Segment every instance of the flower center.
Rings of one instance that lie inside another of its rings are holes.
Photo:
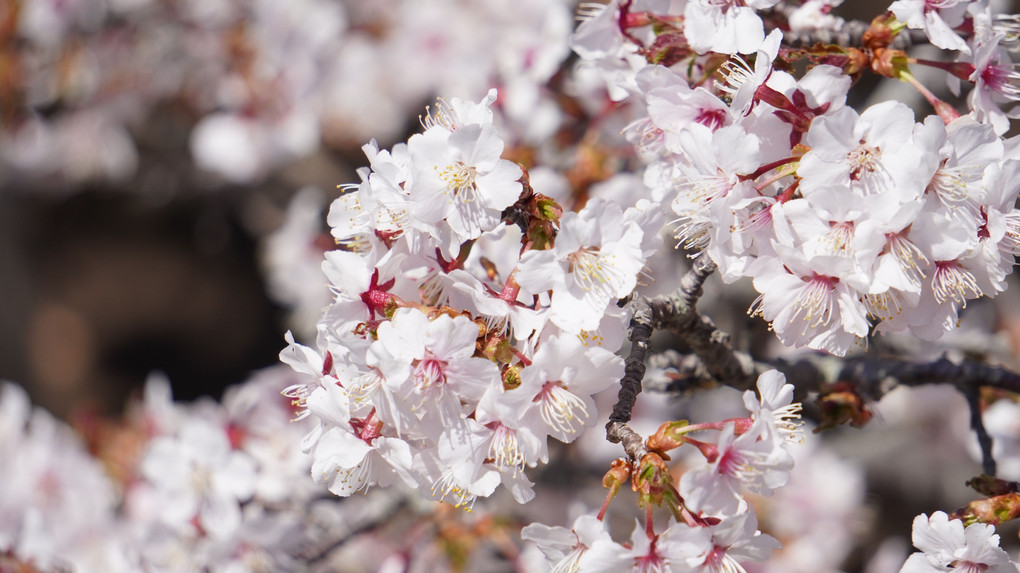
[[[540,402],[540,414],[543,421],[553,429],[568,435],[577,433],[589,417],[584,403],[580,398],[563,387],[561,381],[551,381],[546,383],[534,400]]]
[[[439,172],[440,177],[446,185],[449,190],[453,191],[454,195],[464,202],[473,202],[476,198],[476,189],[475,178],[477,173],[475,167],[466,166],[462,161],[448,166]]]
[[[820,239],[820,245],[824,253],[839,256],[850,256],[854,233],[854,223],[852,222],[830,222],[830,230]]]
[[[926,266],[929,262],[918,246],[902,235],[902,231],[898,233],[891,233],[886,235],[888,252],[893,256],[908,279],[915,287],[919,287],[924,274],[921,266]]]
[[[839,282],[838,278],[814,274],[799,290],[794,301],[795,309],[790,319],[790,323],[799,318],[805,322],[804,333],[808,329],[828,324],[831,320],[834,304],[832,293],[835,284]]]
[[[986,66],[980,73],[980,76],[986,86],[992,91],[1012,101],[1020,101],[1020,72],[1017,71],[1015,65],[1009,63],[1005,64],[998,63]]]
[[[415,387],[424,395],[440,390],[446,384],[446,379],[445,370],[447,366],[447,362],[439,359],[427,351],[425,357],[416,365],[414,373]]]
[[[494,435],[488,451],[488,456],[498,467],[512,467],[515,475],[523,470],[525,463],[525,459],[520,447],[516,431],[500,423],[496,423],[494,430]]]
[[[567,256],[569,274],[573,276],[574,282],[586,293],[596,293],[609,288],[621,280],[620,273],[605,256],[601,255],[597,246],[580,247],[573,253]]]
[[[935,261],[936,269],[932,281],[932,286],[936,300],[941,304],[950,301],[961,304],[965,308],[967,299],[979,297],[981,293],[973,274],[963,268],[955,261]]]
[[[726,111],[719,109],[701,109],[695,119],[695,122],[704,125],[714,131],[723,126],[726,118]]]
[[[857,148],[847,153],[846,159],[850,166],[849,174],[851,181],[861,182],[867,192],[873,192],[869,179],[885,176],[885,171],[881,161],[881,149],[877,146],[872,146],[863,139],[861,139]]]

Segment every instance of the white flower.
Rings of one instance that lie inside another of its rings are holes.
[[[753,420],[761,420],[767,426],[772,434],[778,434],[782,441],[794,443],[803,443],[804,439],[800,413],[802,409],[801,403],[792,403],[794,387],[786,382],[785,375],[776,370],[768,370],[760,375],[757,381],[757,385],[760,401],[756,399],[754,393],[749,390],[744,393],[743,398],[745,406],[751,414]]]
[[[840,278],[848,273],[853,263],[839,257],[807,261],[801,253],[782,248],[782,258],[762,257],[756,261],[757,270],[752,270],[755,289],[761,294],[748,311],[752,314],[760,313],[784,343],[796,347],[804,346],[842,355],[859,339],[867,336],[869,328],[866,309],[861,301],[859,292]]]
[[[999,537],[992,525],[980,523],[971,524],[965,528],[960,520],[950,520],[945,512],[938,511],[929,518],[925,513],[918,516],[913,521],[912,542],[922,552],[911,555],[901,569],[899,573],[932,573],[950,571],[958,571],[964,573],[1016,573],[1016,566],[1010,563],[1007,553],[999,547]]]
[[[410,487],[418,485],[411,473],[412,463],[412,452],[409,444],[401,439],[377,435],[382,423],[371,420],[353,420],[350,428],[333,427],[322,435],[312,452],[314,459],[310,474],[316,481],[328,484],[328,490],[339,496],[345,497],[374,485],[387,486],[400,479]]]
[[[774,538],[757,530],[757,519],[754,513],[751,510],[725,518],[719,523],[709,528],[711,532],[711,542],[698,556],[688,559],[687,563],[697,573],[746,573],[741,561],[765,561],[773,550],[780,548],[781,544]]]
[[[373,343],[369,353],[368,364],[381,370],[387,387],[404,401],[397,406],[403,408],[400,413],[407,425],[434,437],[444,429],[462,422],[462,403],[476,404],[491,384],[500,380],[499,369],[493,361],[473,356],[480,326],[464,316],[454,318],[444,314],[431,320],[419,309],[399,309],[391,320],[383,323],[378,328],[378,339]]]
[[[817,118],[813,121],[805,139],[811,150],[804,155],[796,172],[802,179],[800,188],[806,198],[812,201],[812,194],[827,191],[834,193],[843,188],[865,196],[890,192],[890,197],[906,200],[918,196],[923,186],[919,172],[921,152],[911,144],[914,125],[913,113],[904,103],[889,101],[872,106],[859,115],[852,108],[844,107]]]
[[[554,248],[549,250],[530,250],[521,257],[517,278],[523,290],[536,295],[552,289],[551,321],[566,331],[576,333],[582,330],[596,330],[610,301],[628,296],[637,284],[637,276],[644,263],[645,258],[642,248],[643,229],[636,223],[626,218],[618,204],[594,198],[580,212],[564,214]]]
[[[1003,37],[993,32],[989,26],[979,26],[975,17],[975,34],[971,41],[974,46],[972,58],[965,55],[961,57],[961,61],[973,61],[974,70],[969,79],[974,83],[974,87],[968,96],[968,103],[978,121],[991,124],[997,134],[1004,134],[1010,128],[1010,120],[1018,115],[1012,108],[1020,99],[1020,74],[1017,70],[1007,49],[1000,45]]]
[[[684,14],[684,33],[693,49],[701,53],[710,51],[727,54],[741,53],[748,54],[757,50],[765,37],[763,22],[755,11],[775,6],[781,0],[692,0],[686,3]]]
[[[232,448],[225,429],[216,422],[195,415],[184,422],[176,435],[159,437],[151,441],[140,466],[141,474],[156,487],[163,502],[160,517],[164,522],[182,531],[190,530],[192,521],[214,537],[223,538],[231,535],[241,523],[241,503],[248,500],[254,492],[256,483],[256,465],[249,455]]]
[[[557,526],[552,527],[538,523],[533,523],[523,528],[521,532],[522,539],[536,543],[546,557],[553,572],[598,572],[623,571],[632,561],[626,549],[612,540],[603,522],[590,515],[582,515],[574,522],[572,530]]]
[[[429,216],[422,214],[422,219],[435,224],[444,219],[453,236],[440,242],[448,256],[455,256],[461,242],[477,238],[484,232],[494,229],[500,223],[502,211],[516,201],[523,189],[519,181],[522,171],[517,165],[500,157],[505,144],[497,131],[489,124],[461,123],[460,115],[475,116],[481,111],[466,111],[462,114],[448,111],[456,120],[443,116],[446,121],[434,120],[427,122],[433,124],[424,133],[413,135],[407,143],[413,166],[412,177],[407,190],[412,200],[421,205],[432,206]],[[445,231],[442,226],[437,231]],[[447,125],[457,128],[452,130]]]
[[[597,411],[592,396],[619,381],[623,374],[623,360],[613,353],[598,347],[585,348],[576,336],[564,334],[544,340],[535,355],[531,364],[521,371],[521,386],[514,391],[525,396],[527,403],[521,407],[529,406],[535,410],[531,414],[539,419],[543,434],[550,435],[563,442],[572,442],[586,429],[596,424]]]
[[[952,28],[962,24],[969,0],[898,0],[889,5],[889,10],[894,13],[897,19],[906,23],[909,28],[916,29],[923,29],[931,42],[938,47],[949,50],[956,50],[969,53],[970,49],[967,44]]]

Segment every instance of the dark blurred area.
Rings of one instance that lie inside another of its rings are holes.
[[[253,238],[241,225],[227,195],[176,200],[156,207],[127,195],[90,190],[56,202],[30,193],[0,195],[1,241],[0,295],[5,302],[0,317],[3,328],[0,355],[0,376],[26,384],[34,401],[59,415],[66,415],[77,405],[86,405],[108,415],[119,412],[127,395],[139,388],[151,371],[162,371],[172,380],[176,397],[187,400],[205,394],[217,397],[225,386],[244,380],[251,370],[273,363],[282,344],[281,312],[266,298],[257,264]]]

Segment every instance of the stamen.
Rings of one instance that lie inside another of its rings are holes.
[[[430,351],[426,351],[425,357],[419,361],[414,366],[413,377],[416,389],[425,397],[430,397],[434,394],[442,391],[446,383],[445,371],[448,365],[446,361],[441,360],[434,356]]]
[[[678,186],[680,191],[685,194],[690,202],[703,208],[711,204],[716,199],[726,195],[733,189],[733,183],[720,171],[718,175],[687,179]]]
[[[431,488],[431,495],[442,502],[446,502],[448,497],[453,497],[455,500],[454,507],[458,509],[464,509],[470,513],[477,496],[462,488],[457,484],[453,475],[453,469],[448,467],[433,484]]]
[[[294,384],[281,391],[282,395],[291,399],[290,404],[295,410],[295,416],[290,422],[295,422],[303,419],[310,415],[307,405],[307,399],[319,384]]]
[[[608,5],[594,2],[583,2],[578,5],[575,18],[579,24],[592,20],[598,16],[607,9]]]
[[[503,467],[512,467],[515,476],[524,469],[525,461],[524,455],[521,451],[517,436],[517,431],[498,422],[494,430],[494,435],[490,445],[488,455],[496,466]]]
[[[863,298],[863,302],[869,315],[880,320],[889,320],[901,314],[903,308],[895,291],[890,289],[883,293],[871,294],[866,294]]]
[[[925,192],[934,194],[937,199],[947,208],[951,217],[956,218],[965,214],[970,217],[976,217],[978,208],[971,202],[974,194],[972,185],[979,185],[983,174],[983,167],[976,165],[960,165],[952,167],[946,167],[947,160],[943,160],[941,164],[926,187]]]
[[[998,94],[1012,101],[1020,101],[1020,72],[1017,71],[1017,65],[1012,63],[999,63],[988,66],[981,71],[981,78],[988,88]]]
[[[704,249],[710,244],[713,225],[711,221],[695,212],[688,212],[671,222],[675,226],[674,237],[678,242],[676,246],[678,249],[681,245],[687,250],[693,252],[692,257]]]
[[[850,166],[849,176],[852,182],[860,182],[866,194],[876,194],[880,192],[892,182],[892,178],[881,161],[881,147],[872,146],[863,139],[861,139],[857,148],[847,153],[846,159]]]
[[[965,308],[967,298],[978,298],[982,294],[972,273],[964,269],[955,261],[935,261],[936,269],[932,281],[932,287],[936,301],[942,304],[948,301],[961,304],[961,307]]]
[[[819,241],[824,253],[836,256],[840,256],[847,257],[851,255],[854,236],[854,223],[852,222],[830,222],[831,228]]]
[[[352,468],[340,468],[336,469],[336,478],[354,493],[362,490],[367,491],[371,484],[372,469],[373,463],[373,456],[369,453],[362,461]],[[326,482],[329,478],[327,472],[324,472],[322,481]]]
[[[912,285],[919,288],[924,274],[924,270],[930,262],[918,246],[904,236],[902,231],[898,233],[890,233],[886,235],[887,242],[886,247],[896,260]],[[898,315],[900,308],[897,301],[896,306]]]
[[[752,68],[740,55],[735,54],[720,67],[720,71],[724,77],[724,82],[715,81],[715,86],[721,91],[731,96],[735,95],[741,86],[753,78],[754,74]]]
[[[575,284],[579,286],[586,294],[595,294],[609,288],[623,280],[622,273],[605,257],[599,254],[599,247],[583,247],[567,256],[568,269],[573,278]]]
[[[804,423],[801,417],[802,407],[802,403],[796,402],[774,411],[774,422],[779,433],[784,436],[784,441],[795,444],[801,444],[805,443],[803,427]]]
[[[438,126],[454,131],[458,129],[459,123],[457,116],[454,110],[444,98],[437,98],[434,113],[431,107],[426,106],[426,114],[424,118],[419,114],[419,122],[425,130]]]
[[[541,401],[540,412],[542,420],[549,426],[557,431],[567,435],[575,434],[581,430],[589,417],[583,400],[579,397],[563,387],[561,382],[547,382],[535,400]]]
[[[435,169],[450,191],[463,203],[474,202],[477,198],[475,179],[476,175],[476,168],[472,166],[467,166],[461,162],[446,166],[441,172],[437,165]]]
[[[1005,215],[1005,223],[1006,229],[1005,234],[999,245],[1000,249],[1015,255],[1020,255],[1020,211],[1014,209]]]

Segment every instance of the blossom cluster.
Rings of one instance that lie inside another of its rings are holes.
[[[314,348],[290,340],[281,358],[308,378],[286,392],[316,425],[301,444],[314,458],[312,476],[340,496],[396,482],[465,508],[502,485],[521,503],[535,495],[523,469],[548,461],[548,437],[569,443],[595,422],[593,395],[612,386],[624,371],[618,350],[626,313],[616,303],[633,292],[656,249],[665,205],[672,207],[674,238],[693,256],[711,258],[725,282],[749,277],[760,295],[748,312],[762,315],[783,344],[845,354],[875,332],[907,331],[931,340],[954,328],[968,300],[1001,292],[1020,248],[1015,173],[1020,165],[1013,142],[1003,138],[1013,96],[1003,35],[985,1],[925,8],[899,1],[871,27],[867,49],[814,58],[784,44],[784,35],[838,30],[843,22],[829,13],[834,2],[807,2],[780,12],[777,2],[672,2],[635,0],[582,6],[572,46],[581,58],[577,87],[599,77],[612,101],[630,101],[636,114],[624,130],[643,164],[644,194],[619,201],[593,194],[566,211],[531,185],[529,169],[504,159],[505,143],[494,122],[495,90],[480,101],[441,100],[420,119],[424,131],[385,150],[374,141],[363,148],[369,164],[330,206],[327,222],[339,249],[326,252],[323,267],[334,299],[317,322]],[[787,482],[792,460],[784,445],[795,436],[791,387],[772,371],[759,380],[760,403],[745,395],[751,421],[682,426],[677,443],[697,446],[710,464],[684,473],[676,491],[674,521],[662,532],[640,522],[629,545],[614,543],[597,518],[581,517],[572,531],[535,524],[524,530],[557,569],[740,570],[738,559],[764,559],[775,540],[759,532],[744,489],[766,495]],[[908,28],[923,28],[934,44],[960,50],[960,60],[942,67],[973,82],[969,113],[961,115],[918,84],[888,38]],[[918,122],[910,106],[891,100],[857,111],[845,103],[862,57],[880,74],[914,83],[938,112]],[[715,444],[686,435],[702,428],[720,431]],[[631,459],[634,485],[651,465]]]
[[[527,188],[521,167],[500,157],[505,144],[493,124],[494,90],[479,102],[441,99],[422,120],[424,131],[385,151],[374,143],[364,146],[371,166],[360,171],[361,180],[331,204],[327,220],[341,249],[326,252],[323,265],[334,299],[318,323],[317,349],[292,342],[280,357],[309,378],[287,392],[317,424],[301,445],[314,456],[313,476],[339,496],[399,481],[437,498],[467,506],[504,484],[521,503],[533,496],[524,468],[548,461],[548,437],[570,443],[598,419],[592,396],[614,384],[623,375],[623,361],[614,354],[623,337],[622,315],[615,302],[633,291],[643,262],[658,237],[642,232],[656,215],[634,207],[625,211],[613,202],[592,199],[582,210],[558,217],[559,207]],[[503,222],[505,212],[517,210],[526,221],[521,228]]]
[[[937,103],[940,113],[917,121],[911,108],[895,100],[877,103],[859,112],[845,104],[852,79],[845,65],[816,64],[799,78],[786,71],[796,52],[783,45],[783,32],[776,28],[764,37],[762,21],[751,8],[768,8],[777,2],[729,3],[687,2],[681,29],[690,55],[679,65],[638,64],[622,86],[642,101],[648,113],[626,129],[647,164],[644,177],[654,196],[671,202],[676,240],[694,256],[708,256],[718,265],[724,282],[750,277],[760,295],[748,312],[762,316],[786,346],[815,348],[842,355],[874,333],[907,331],[931,340],[956,327],[959,311],[971,299],[1001,293],[1020,248],[1020,212],[1015,209],[1017,160],[1014,142],[1002,139],[1009,105],[1016,101],[1011,65],[986,2],[957,2],[931,7],[915,2],[896,2],[890,9],[910,27],[925,27],[936,45],[950,44],[961,53],[958,65],[975,84],[969,98],[970,113],[962,116]],[[613,2],[579,28],[574,40],[580,54],[598,67],[633,58],[639,47],[620,32],[621,7]],[[975,31],[964,41],[945,22],[961,25],[965,11]],[[815,20],[809,30],[836,24],[831,17]],[[909,80],[904,67],[888,73]],[[652,14],[648,19],[668,23],[667,15]],[[712,61],[720,52],[731,59]]]
[[[87,444],[67,426],[41,409],[33,409],[24,390],[6,381],[0,389],[0,453],[5,461],[0,471],[0,485],[7,493],[0,502],[0,568],[31,571],[184,571],[211,568],[226,571],[287,570],[298,568],[301,550],[321,537],[324,528],[312,518],[319,489],[306,478],[310,461],[291,445],[305,432],[300,424],[291,424],[292,412],[279,392],[295,375],[283,365],[259,372],[244,384],[230,389],[220,404],[209,400],[186,407],[172,401],[167,379],[156,376],[149,379],[144,398],[124,424],[84,419],[79,428],[87,438]]]
[[[601,519],[588,515],[579,516],[572,529],[533,524],[522,529],[522,538],[537,543],[554,571],[658,571],[687,572],[740,571],[744,561],[765,561],[780,544],[775,538],[758,530],[756,512],[743,493],[749,491],[768,496],[788,482],[794,461],[788,446],[803,442],[799,403],[792,403],[793,388],[781,373],[773,370],[762,373],[757,382],[758,395],[749,390],[742,395],[748,417],[703,424],[681,426],[681,442],[685,441],[699,449],[708,462],[685,472],[678,485],[684,520],[672,519],[666,529],[656,533],[649,523],[637,522],[628,545],[614,542]],[[690,437],[688,433],[716,429],[719,433],[715,444]]]

